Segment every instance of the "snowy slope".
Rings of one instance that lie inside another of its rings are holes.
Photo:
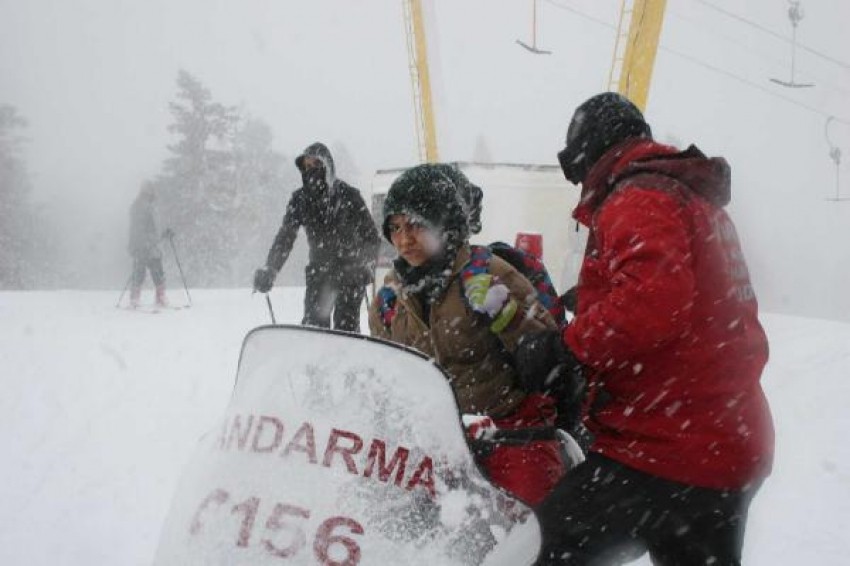
[[[243,336],[252,327],[269,322],[265,301],[246,290],[193,291],[194,308],[157,314],[136,314],[113,308],[118,293],[88,292],[0,292],[0,363],[3,391],[0,407],[0,564],[136,565],[150,563],[175,484],[193,446],[228,401]],[[747,564],[764,565],[804,563],[846,564],[843,522],[850,513],[850,450],[842,437],[850,424],[847,408],[850,404],[850,324],[772,315],[763,316],[771,340],[772,356],[764,381],[776,420],[778,440],[776,470],[753,505],[745,554]],[[303,289],[277,289],[272,295],[279,323],[299,321]],[[180,302],[181,294],[173,290],[173,302]]]

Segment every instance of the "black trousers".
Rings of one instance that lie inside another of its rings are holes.
[[[325,267],[317,268],[309,267],[306,271],[306,289],[304,301],[304,315],[301,324],[330,328],[332,317],[334,329],[353,332],[360,332],[360,308],[365,295],[365,285],[358,282],[354,284],[348,281],[338,272],[330,268]]]
[[[132,286],[135,288],[140,288],[144,281],[146,275],[146,271],[149,270],[154,284],[158,287],[165,284],[164,270],[161,257],[157,256],[138,255],[134,257],[132,277]]]
[[[620,564],[636,559],[648,551],[653,564],[669,566],[709,565],[716,566],[739,565],[749,504],[759,485],[742,490],[716,490],[691,486],[658,478],[625,466],[598,454],[591,453],[585,462],[568,473],[536,511],[543,533],[543,545],[536,565],[599,565]]]

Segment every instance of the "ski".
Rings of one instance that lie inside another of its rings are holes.
[[[122,307],[125,310],[142,314],[157,314],[168,311],[177,311],[191,308],[191,305],[168,306],[144,306],[130,307],[132,306]]]

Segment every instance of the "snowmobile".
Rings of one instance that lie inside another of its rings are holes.
[[[162,532],[155,565],[247,565],[286,564],[338,566],[402,564],[436,566],[516,566],[535,562],[540,546],[540,528],[531,509],[487,481],[474,460],[447,376],[434,361],[411,349],[365,336],[301,326],[273,325],[252,329],[244,339],[233,394],[223,415],[200,442],[181,478]],[[495,438],[491,430],[477,441]]]

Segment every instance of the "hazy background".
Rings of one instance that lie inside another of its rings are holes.
[[[0,105],[11,105],[26,122],[18,158],[26,165],[27,200],[55,232],[38,250],[28,252],[29,286],[121,288],[130,265],[125,252],[128,207],[143,180],[160,176],[174,138],[168,131],[179,69],[184,69],[209,89],[213,100],[264,122],[273,135],[272,146],[282,161],[278,202],[268,201],[250,248],[243,252],[245,266],[262,263],[289,192],[298,185],[291,159],[307,144],[320,139],[338,153],[340,175],[367,192],[374,169],[411,165],[417,158],[401,0],[145,0],[0,0]],[[847,38],[850,4],[844,0],[803,1],[805,16],[798,29],[797,81],[817,83],[811,89],[784,89],[768,78],[790,79],[790,26],[786,0],[669,0],[647,113],[658,139],[682,144],[697,143],[706,153],[726,155],[733,167],[733,214],[738,226],[764,310],[850,320],[850,203],[825,200],[836,195],[835,173],[824,131],[827,116],[836,116],[829,133],[834,143],[850,155],[850,42]],[[531,2],[527,0],[432,0],[428,20],[441,159],[554,164],[573,108],[589,96],[607,88],[620,0],[539,0],[537,45],[554,53],[538,57],[517,46],[515,40],[531,41]],[[844,157],[841,196],[850,198],[850,178]],[[301,274],[293,262],[281,277],[297,283]],[[181,252],[192,257],[203,252],[194,244]],[[72,265],[47,277],[57,264]]]

